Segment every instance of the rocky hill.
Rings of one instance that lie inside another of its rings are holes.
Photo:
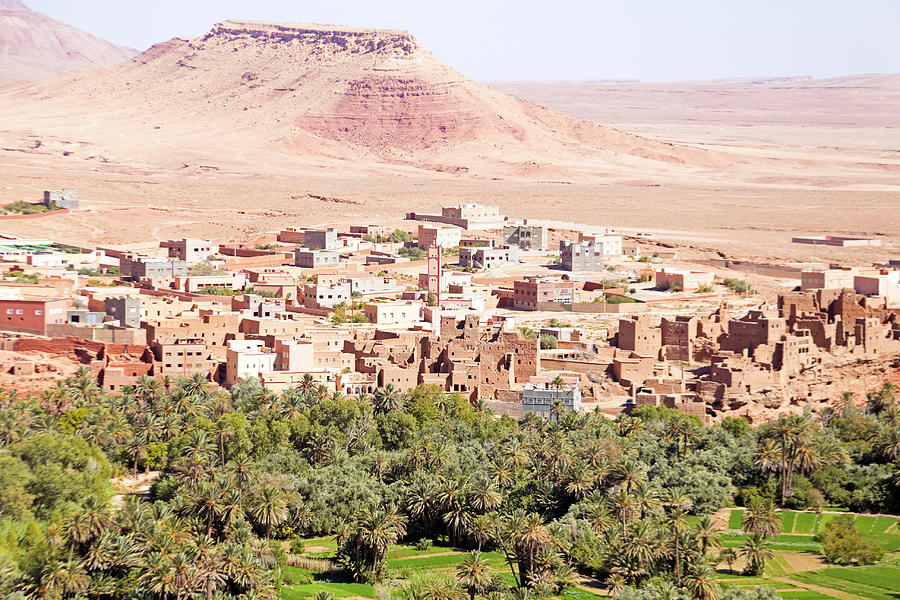
[[[131,52],[83,31],[53,19],[41,13],[29,10],[20,0],[0,0],[0,82],[22,79],[35,80],[47,78],[73,68],[87,68],[124,62],[133,56]]]
[[[8,87],[0,97],[0,117],[4,106],[16,105],[20,120],[38,114],[37,130],[64,139],[69,133],[58,127],[67,119],[77,119],[79,137],[102,146],[104,155],[117,160],[124,154],[153,164],[190,162],[177,154],[191,148],[207,148],[207,156],[239,147],[239,153],[263,149],[285,157],[373,160],[440,171],[551,175],[559,169],[594,173],[615,165],[639,166],[644,162],[707,167],[717,161],[704,151],[646,139],[593,123],[579,121],[472,81],[437,59],[407,32],[315,25],[274,24],[232,21],[216,24],[207,34],[195,39],[177,38],[154,46],[130,62],[107,69],[73,73],[36,85]]]

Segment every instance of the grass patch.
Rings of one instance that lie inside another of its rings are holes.
[[[879,516],[876,520],[871,529],[872,533],[883,534],[887,531],[887,529],[897,522],[897,517],[891,517]]]
[[[857,516],[855,521],[856,529],[861,533],[870,533],[874,524],[878,517],[870,516]]]
[[[607,598],[609,596],[597,594],[578,588],[568,588],[561,593],[558,597],[562,600],[592,600],[596,598]]]
[[[828,576],[862,584],[867,586],[881,588],[893,591],[900,591],[900,566],[875,565],[864,567],[838,567],[823,569],[821,573]]]
[[[796,520],[793,532],[803,534],[811,534],[815,533],[817,517],[816,513],[796,513]]]
[[[730,515],[728,525],[729,529],[737,530],[742,528],[742,520],[744,511],[741,509],[733,509]]]
[[[832,597],[809,590],[798,590],[796,591],[790,590],[788,591],[779,591],[778,594],[783,600],[833,600]]]
[[[312,598],[319,592],[323,591],[332,593],[337,598],[342,598],[354,596],[358,596],[375,599],[374,587],[366,584],[347,583],[317,582],[317,583],[289,586],[284,586],[279,593],[279,597],[284,600],[299,600],[305,598]]]
[[[824,570],[815,572],[805,573],[791,576],[791,579],[822,587],[844,592],[852,594],[873,600],[897,600],[897,594],[885,589],[882,589],[845,580],[838,577],[832,577],[824,574]],[[835,569],[826,569],[826,571],[832,571]]]
[[[775,550],[786,550],[798,552],[812,552],[821,553],[822,549],[820,544],[814,541],[811,536],[784,534],[768,539],[768,547]],[[743,546],[747,539],[746,535],[726,534],[720,537],[724,547],[733,548],[737,548]]]
[[[795,525],[796,513],[792,511],[784,511],[781,513],[782,517],[782,532],[787,533],[792,533]]]

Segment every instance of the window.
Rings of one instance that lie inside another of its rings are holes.
[[[12,309],[7,309],[6,312],[6,314],[14,314],[14,310]]]

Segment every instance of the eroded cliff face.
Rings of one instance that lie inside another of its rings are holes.
[[[262,23],[246,21],[227,21],[216,25],[201,39],[205,41],[216,38],[250,39],[271,42],[295,43],[333,52],[345,52],[351,54],[378,52],[401,55],[412,53],[420,48],[417,40],[406,31],[367,29],[327,25],[301,25]]]

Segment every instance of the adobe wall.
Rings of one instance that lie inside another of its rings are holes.
[[[588,361],[561,359],[541,358],[541,366],[543,370],[554,371],[569,371],[582,374],[598,374],[611,375],[612,361],[606,363],[595,361]]]
[[[138,345],[142,346],[147,344],[147,333],[145,329],[139,328],[105,329],[85,327],[69,324],[49,324],[46,329],[47,336],[57,338],[72,337],[106,343]]]

